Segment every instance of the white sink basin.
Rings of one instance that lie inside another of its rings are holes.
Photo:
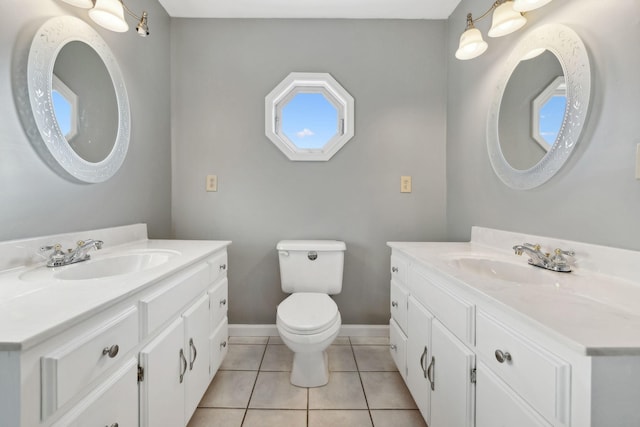
[[[448,264],[463,271],[485,278],[523,284],[544,284],[552,282],[554,278],[550,277],[548,272],[536,267],[527,264],[526,259],[516,259],[522,263],[511,262],[503,259],[462,256],[460,257],[453,257],[448,260]],[[561,273],[552,273],[555,274],[563,274]]]
[[[84,280],[97,279],[140,272],[162,265],[174,256],[179,255],[179,252],[167,250],[142,250],[140,251],[130,252],[118,255],[115,254],[99,258],[97,254],[94,259],[62,267],[46,268],[48,267],[39,267],[25,272],[20,275],[20,279],[27,281],[54,279],[61,280]]]

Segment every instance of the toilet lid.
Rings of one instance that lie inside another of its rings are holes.
[[[278,318],[284,327],[295,333],[304,334],[312,334],[322,332],[333,324],[339,315],[337,306],[334,301],[327,294],[319,293],[293,293],[278,305],[277,312]]]

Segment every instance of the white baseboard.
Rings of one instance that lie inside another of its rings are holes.
[[[278,336],[277,328],[275,324],[258,325],[248,324],[229,324],[229,336]],[[341,327],[340,336],[362,336],[366,337],[389,336],[389,325],[342,325]]]

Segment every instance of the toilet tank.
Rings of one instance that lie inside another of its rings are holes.
[[[282,290],[287,293],[302,292],[314,292],[332,294],[340,293],[342,288],[345,242],[330,240],[282,240],[276,246],[279,256],[280,273]]]

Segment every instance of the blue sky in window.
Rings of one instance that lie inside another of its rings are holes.
[[[282,131],[297,147],[305,149],[317,149],[321,148],[337,133],[338,127],[338,113],[335,107],[320,93],[301,93],[295,95],[282,109]]]
[[[71,105],[58,91],[54,90],[52,92],[52,98],[55,115],[59,126],[61,130],[63,135],[68,135],[71,130]]]
[[[562,125],[566,107],[566,96],[553,96],[544,104],[540,110],[539,127],[539,135],[551,146],[554,144]]]

